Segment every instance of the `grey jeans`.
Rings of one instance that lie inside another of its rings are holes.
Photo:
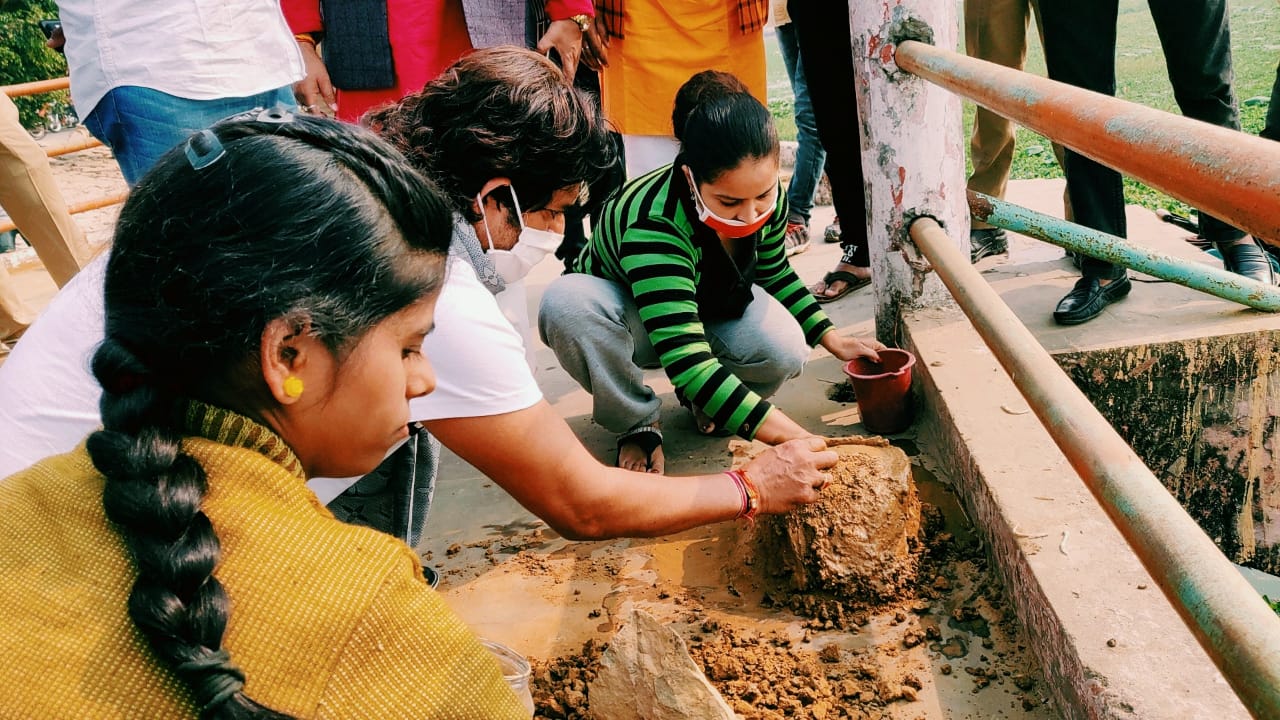
[[[568,274],[557,279],[543,292],[538,319],[540,337],[555,353],[562,367],[592,396],[594,420],[615,434],[658,420],[662,403],[644,381],[643,370],[661,365],[628,290],[616,283],[584,274]],[[752,288],[754,298],[740,319],[704,323],[704,332],[714,356],[752,391],[765,398],[774,394],[786,380],[799,375],[810,352],[799,324],[776,299],[757,286]]]

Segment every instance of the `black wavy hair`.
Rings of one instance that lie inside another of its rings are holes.
[[[694,75],[680,87],[676,94],[672,116],[674,135],[680,143],[679,162],[688,166],[699,183],[714,183],[723,172],[735,168],[745,159],[778,156],[779,143],[775,126],[768,111],[736,76],[723,71],[707,70]]]
[[[130,551],[138,573],[128,601],[129,614],[159,660],[187,685],[203,719],[286,718],[243,694],[243,676],[221,644],[229,610],[225,589],[212,574],[220,553],[216,532],[200,508],[208,485],[203,466],[182,450],[175,418],[183,399],[197,399],[253,415],[273,401],[261,374],[259,355],[264,328],[277,318],[304,321],[341,362],[367,332],[385,318],[439,290],[452,218],[439,194],[394,149],[363,128],[303,116],[287,122],[233,121],[218,125],[165,155],[132,191],[119,216],[105,279],[106,338],[93,357],[92,370],[104,389],[100,407],[104,429],[89,436],[88,449],[95,467],[106,477],[102,505]],[[216,157],[219,144],[224,154],[208,166],[197,170],[184,152],[190,146]]]
[[[593,98],[569,84],[558,66],[539,53],[513,46],[498,46],[469,53],[416,93],[367,114],[362,121],[392,143],[447,194],[454,209],[473,223],[481,218],[471,206],[484,183],[495,177],[510,177],[525,212],[545,208],[556,191],[574,184],[591,184],[618,161],[609,130]]]

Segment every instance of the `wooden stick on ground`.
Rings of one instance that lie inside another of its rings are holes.
[[[886,447],[891,444],[886,438],[878,436],[846,436],[848,437],[834,438],[828,437],[824,439],[829,447],[838,446],[859,446]]]

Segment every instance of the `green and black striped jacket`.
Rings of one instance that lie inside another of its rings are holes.
[[[591,239],[577,260],[573,270],[613,281],[630,289],[649,337],[676,391],[704,410],[718,425],[751,439],[773,406],[751,391],[714,356],[703,330],[707,299],[735,289],[723,277],[712,279],[707,275],[707,252],[718,253],[717,261],[729,262],[715,233],[698,221],[687,182],[668,165],[629,182],[606,203]],[[755,283],[775,298],[798,320],[811,347],[833,326],[785,258],[784,237],[789,210],[784,192],[779,191],[778,205],[769,221],[755,235]],[[703,281],[724,284],[724,288],[703,286]]]

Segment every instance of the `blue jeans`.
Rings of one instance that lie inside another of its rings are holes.
[[[128,185],[132,186],[168,151],[184,141],[191,135],[227,117],[258,107],[271,108],[280,102],[292,108],[295,104],[290,87],[286,87],[243,98],[222,98],[211,100],[192,100],[137,86],[121,86],[108,91],[83,122],[92,135],[112,150]]]
[[[794,96],[794,118],[797,126],[798,148],[793,175],[789,184],[787,194],[792,216],[800,218],[807,224],[812,210],[815,194],[825,166],[826,153],[819,141],[815,119],[794,28],[789,22],[776,28],[776,35]]]

